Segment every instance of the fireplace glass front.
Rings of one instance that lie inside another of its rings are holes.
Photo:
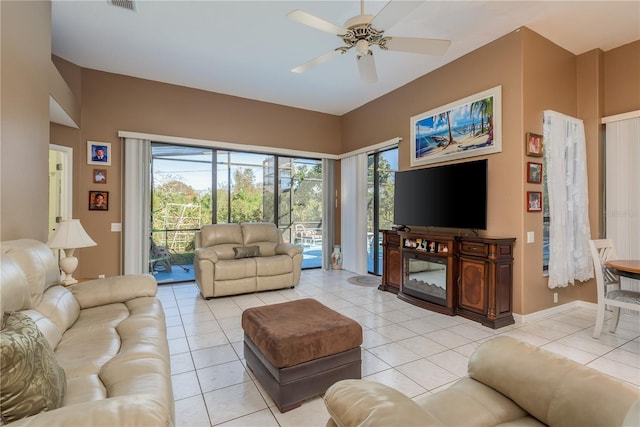
[[[402,292],[411,296],[440,305],[447,306],[447,258],[418,255],[406,253],[404,254],[405,270],[402,287]]]

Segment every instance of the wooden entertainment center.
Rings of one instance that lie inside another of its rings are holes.
[[[390,230],[385,230],[383,234],[383,274],[380,289],[398,294],[398,298],[429,310],[451,315],[459,315],[479,322],[488,327],[499,328],[514,323],[512,312],[513,266],[513,248],[516,238],[495,238],[471,236],[452,236]]]

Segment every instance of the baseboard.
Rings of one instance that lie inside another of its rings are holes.
[[[597,304],[583,301],[573,301],[568,303],[556,306],[525,315],[518,314],[514,313],[513,315],[517,324],[524,324],[537,321],[555,315],[580,308],[589,308],[595,311],[597,307]]]

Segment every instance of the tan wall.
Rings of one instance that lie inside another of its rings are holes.
[[[1,1],[0,5],[1,25],[1,79],[2,95],[1,99],[0,186],[0,240],[30,238],[46,241],[48,236],[48,163],[49,127],[49,73],[51,61],[51,6],[49,2],[25,1],[21,2]]]
[[[640,40],[622,46],[604,53],[604,88],[605,92],[604,113],[604,117],[633,111],[640,110]]]
[[[480,235],[516,237],[514,309],[518,313],[522,313],[522,277],[523,230],[522,226],[524,205],[522,176],[525,170],[522,161],[524,147],[522,131],[522,89],[521,85],[522,63],[522,32],[514,32],[503,37],[368,104],[345,115],[343,126],[343,137],[344,151],[349,151],[397,136],[403,137],[399,151],[399,170],[407,170],[410,166],[410,117],[415,115],[496,86],[502,85],[502,152],[484,157],[489,161],[488,192],[488,223],[486,231],[480,231]],[[450,229],[443,232],[454,233],[459,231]],[[458,230],[463,234],[469,230]]]
[[[523,139],[526,132],[543,133],[543,110],[553,110],[577,118],[577,87],[576,83],[577,63],[575,55],[557,46],[550,41],[527,29],[523,29],[523,48],[526,53],[523,57]],[[547,278],[542,274],[543,212],[527,212],[523,209],[524,234],[521,241],[526,242],[526,232],[533,231],[535,235],[535,242],[524,244],[522,248],[523,266],[521,279],[523,286],[520,304],[523,308],[523,313],[530,313],[553,306],[553,293],[558,292],[559,304],[575,298],[575,287],[550,290],[547,285]],[[526,196],[526,191],[542,191],[542,184],[526,183],[526,162],[543,162],[543,158],[526,156],[523,148],[522,164],[524,165],[522,179],[524,186],[522,196],[523,204]],[[520,140],[524,148],[524,139]],[[566,296],[569,292],[573,296]]]
[[[79,140],[73,140],[74,154],[74,211],[98,246],[83,249],[77,277],[94,277],[100,274],[112,275],[121,272],[121,233],[111,231],[111,223],[121,223],[122,149],[118,131],[130,131],[260,146],[271,147],[336,154],[340,153],[340,118],[336,116],[161,83],[87,69],[81,69],[81,86],[82,122]],[[88,140],[111,143],[111,166],[107,166],[108,184],[97,186],[91,182],[94,166],[86,164],[86,144]],[[88,211],[88,192],[92,190],[109,191],[109,210],[105,212]],[[74,68],[63,62],[62,74],[72,73],[71,81],[77,81]],[[63,145],[71,145],[64,141],[58,141]]]

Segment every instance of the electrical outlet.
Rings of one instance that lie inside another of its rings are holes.
[[[554,303],[558,303],[558,294],[559,293],[555,292],[553,294],[553,301]]]
[[[528,232],[527,233],[527,243],[534,243],[535,239],[535,236],[534,231],[530,231]]]

